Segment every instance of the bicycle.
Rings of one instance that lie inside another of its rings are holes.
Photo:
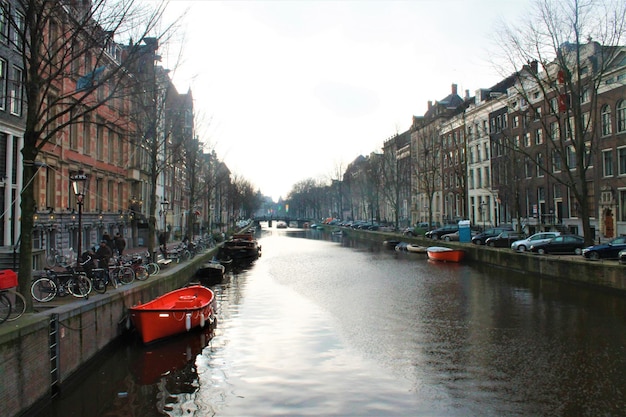
[[[43,302],[49,302],[57,296],[62,297],[66,296],[70,293],[73,297],[88,299],[90,293],[93,287],[90,279],[83,273],[78,273],[72,267],[67,267],[65,272],[59,273],[48,268],[45,269],[45,276],[42,276],[35,280],[31,286],[31,294],[36,301]]]
[[[23,315],[26,309],[26,299],[22,294],[17,291],[13,289],[5,289],[0,291],[1,294],[7,298],[11,304],[11,308],[10,313],[6,321],[12,321],[16,320]]]
[[[0,323],[7,321],[12,321],[17,319],[25,312],[26,306],[26,300],[20,293],[15,290],[18,284],[17,274],[13,271],[8,269],[6,270],[0,271]]]
[[[46,257],[46,265],[50,268],[57,266],[66,266],[70,263],[70,258],[64,254],[59,252],[56,248],[51,247],[49,250],[49,254]],[[72,250],[70,247],[70,253]]]

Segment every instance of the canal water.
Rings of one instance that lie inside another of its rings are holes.
[[[249,267],[230,272],[228,282],[214,287],[218,303],[218,319],[214,327],[143,348],[134,336],[100,358],[77,383],[70,386],[39,416],[323,416],[611,416],[626,415],[626,305],[624,297],[480,265],[448,264],[428,261],[423,254],[399,253],[372,242],[359,242],[314,230],[264,229],[260,238],[264,255]]]

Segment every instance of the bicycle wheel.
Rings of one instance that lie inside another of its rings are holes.
[[[12,304],[11,314],[7,320],[12,321],[17,319],[23,315],[26,309],[26,300],[22,294],[14,290],[8,290],[10,291],[6,294],[9,298]]]
[[[92,279],[92,284],[93,290],[97,292],[98,293],[103,294],[106,292],[107,286],[107,282],[106,277],[102,274],[98,272],[99,273],[94,273],[94,275]]]
[[[57,286],[54,281],[48,278],[43,277],[36,280],[31,286],[31,294],[36,301],[43,302],[47,302],[51,300],[56,296],[57,292]]]
[[[51,268],[55,267],[57,263],[56,260],[56,256],[53,254],[48,254],[46,257],[46,265],[50,268]]]
[[[191,252],[188,250],[184,250],[182,254],[182,260],[184,261],[188,261],[191,257]]]
[[[118,277],[121,283],[124,284],[129,284],[133,282],[135,278],[135,274],[132,268],[130,267],[121,267]]]
[[[149,278],[149,274],[147,270],[144,266],[140,265],[136,266],[134,270],[135,278],[136,279],[140,281],[144,281],[148,279]]]
[[[154,262],[153,262],[146,264],[145,267],[147,271],[150,276],[153,276],[158,274],[160,270],[158,263]]]
[[[68,289],[71,294],[75,297],[88,299],[89,294],[93,288],[91,280],[86,276],[81,274],[77,274],[72,277],[68,283]]]
[[[9,299],[5,294],[5,292],[1,292],[3,293],[0,293],[0,323],[2,323],[6,321],[9,317],[11,313],[11,303]]]

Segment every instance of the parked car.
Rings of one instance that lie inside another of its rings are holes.
[[[581,255],[584,247],[584,239],[582,236],[574,235],[561,235],[543,243],[535,243],[530,247],[530,251],[541,254],[572,254]]]
[[[404,229],[402,233],[405,236],[418,236],[414,227],[408,227]]]
[[[513,242],[523,239],[526,237],[524,233],[520,233],[510,230],[508,231],[503,231],[498,235],[494,237],[490,237],[485,240],[485,245],[492,247],[496,247],[509,248]]]
[[[619,252],[624,249],[626,249],[626,236],[620,236],[607,243],[586,247],[588,248],[583,249],[583,256],[588,259],[594,260],[603,259],[618,259]]]
[[[511,244],[511,249],[516,251],[523,252],[530,248],[532,245],[546,242],[550,240],[555,237],[560,235],[560,232],[541,232],[532,235],[525,239],[520,240],[516,241]]]
[[[622,264],[626,265],[626,249],[624,249],[619,252],[618,257],[619,263]]]
[[[493,228],[487,229],[471,238],[472,243],[480,245],[486,244],[485,243],[488,238],[496,237],[503,232],[507,231],[511,231],[513,230],[512,226],[509,225],[505,226],[500,226]]]
[[[459,241],[460,237],[459,236],[459,232],[458,230],[454,232],[446,234],[441,236],[441,240],[448,241]]]
[[[435,240],[440,240],[443,235],[451,233],[458,231],[458,225],[454,224],[454,225],[450,224],[444,226],[440,228],[435,229],[425,233],[425,237]]]

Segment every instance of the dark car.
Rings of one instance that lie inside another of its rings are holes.
[[[498,235],[494,237],[486,238],[485,245],[492,247],[498,247],[509,248],[512,242],[525,238],[525,234],[512,231],[503,231]]]
[[[491,228],[483,231],[472,237],[471,242],[475,244],[481,245],[485,244],[486,240],[489,238],[496,237],[501,233],[507,231],[512,231],[512,226],[498,226],[500,227]]]
[[[618,259],[618,255],[621,250],[626,249],[626,236],[620,236],[605,244],[601,244],[588,247],[584,249],[582,253],[585,258],[593,260],[604,259]]]
[[[555,254],[573,254],[580,255],[584,247],[584,238],[577,235],[562,235],[554,238],[547,242],[534,244],[530,246],[530,251],[541,254],[546,254],[550,253]]]
[[[626,265],[626,249],[619,251],[618,257],[619,263],[622,264]]]
[[[443,235],[453,233],[457,231],[458,231],[458,225],[454,224],[455,225],[446,225],[440,228],[435,229],[425,233],[425,237],[435,240],[440,240]]]

